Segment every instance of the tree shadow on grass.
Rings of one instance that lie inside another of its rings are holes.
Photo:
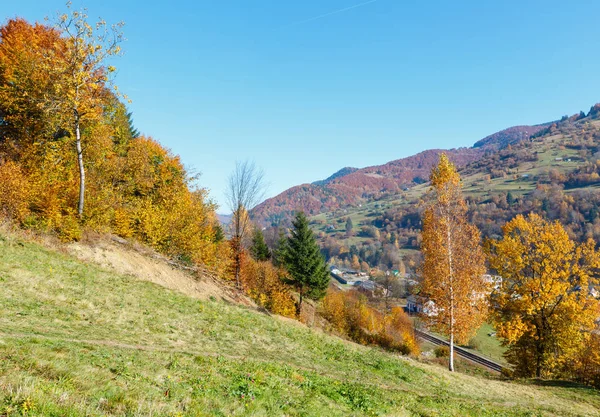
[[[595,389],[583,384],[571,381],[563,380],[549,380],[533,379],[529,381],[534,385],[546,387],[572,388],[591,390]]]

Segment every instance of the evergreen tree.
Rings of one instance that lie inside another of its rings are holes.
[[[511,206],[515,203],[515,199],[512,193],[510,192],[508,192],[506,197],[507,203],[510,207]]]
[[[132,113],[127,111],[126,116],[126,117],[129,129],[129,133],[132,139],[137,139],[140,135],[140,133],[138,129],[136,129],[133,123]]]
[[[352,235],[353,226],[353,223],[350,217],[348,217],[345,228],[347,237]]]
[[[252,239],[252,244],[250,248],[250,252],[253,258],[257,261],[267,261],[271,256],[269,249],[264,239],[264,236],[262,232],[259,228],[255,228]]]
[[[293,228],[287,241],[283,256],[284,264],[290,275],[292,280],[291,284],[296,288],[299,293],[298,313],[300,313],[303,300],[306,297],[316,300],[320,299],[324,296],[330,280],[330,276],[327,266],[316,241],[309,227],[308,221],[303,212],[298,212],[293,222]]]
[[[214,232],[213,241],[214,243],[218,243],[222,242],[225,238],[225,236],[221,224],[217,222],[214,227]]]
[[[279,237],[274,248],[272,252],[273,254],[273,264],[276,266],[284,266],[285,262],[284,255],[286,251],[287,245],[287,239],[283,231],[280,228],[279,233]]]

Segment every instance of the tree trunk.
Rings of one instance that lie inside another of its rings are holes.
[[[79,187],[78,215],[80,219],[83,217],[84,204],[85,186],[85,171],[83,161],[80,127],[80,117],[78,111],[74,109],[75,117],[75,124],[76,144],[77,156],[79,171],[80,180]]]
[[[303,301],[303,292],[302,289],[299,293],[299,300],[297,308],[297,317],[300,318],[302,305]]]
[[[450,307],[449,305],[450,313],[450,334],[449,347],[450,351],[449,356],[449,371],[454,372],[454,303],[454,294],[453,271],[453,262],[452,239],[450,228],[450,219],[447,215],[447,236],[448,255],[449,277]]]
[[[236,238],[235,249],[235,271],[236,287],[237,289],[241,289],[240,275],[241,267],[241,245],[239,239]]]
[[[454,336],[452,330],[450,334],[449,347],[450,351],[449,356],[449,371],[454,372]]]
[[[542,361],[544,354],[544,349],[542,339],[542,331],[538,328],[537,332],[538,334],[538,339],[536,343],[536,378],[541,379],[542,365]]]

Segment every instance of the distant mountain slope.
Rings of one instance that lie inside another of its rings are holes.
[[[217,217],[220,223],[224,225],[228,225],[231,222],[232,216],[231,214],[218,214],[217,212]]]
[[[325,185],[340,177],[342,177],[352,173],[358,170],[359,170],[359,168],[349,167],[344,167],[326,179],[313,182],[312,185],[320,186]]]
[[[552,122],[543,124],[531,126],[515,126],[495,133],[477,142],[472,146],[475,148],[490,147],[494,147],[499,149],[528,138],[551,125]]]
[[[347,208],[383,198],[398,195],[401,191],[427,181],[432,167],[437,163],[439,152],[445,152],[460,169],[489,155],[495,155],[509,145],[515,145],[536,136],[547,135],[561,123],[574,123],[587,116],[582,112],[569,118],[564,118],[558,121],[528,126],[514,126],[492,134],[476,142],[473,147],[447,150],[435,149],[427,150],[412,156],[392,161],[382,165],[358,169],[344,168],[325,180],[293,187],[257,206],[252,213],[253,218],[265,225],[277,224],[289,218],[294,211],[302,210],[309,215],[315,215]],[[600,112],[600,104],[591,108],[587,118],[595,118]],[[486,166],[480,173],[488,175],[493,166]],[[476,165],[470,169],[477,169]]]
[[[396,193],[407,187],[426,181],[430,170],[437,160],[438,154],[443,150],[427,150],[416,155],[387,163],[382,165],[363,168],[335,178],[326,180],[325,184],[305,184],[293,187],[257,206],[252,212],[253,217],[264,224],[276,224],[289,217],[293,212],[301,210],[310,215],[356,205],[374,198],[379,198]],[[475,160],[483,154],[483,149],[462,148],[443,151],[459,166],[463,166],[468,163]]]

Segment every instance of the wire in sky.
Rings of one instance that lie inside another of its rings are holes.
[[[337,10],[320,15],[286,25],[285,28],[299,25],[307,23],[327,17],[361,7],[375,2],[379,0],[370,0],[361,3]]]

